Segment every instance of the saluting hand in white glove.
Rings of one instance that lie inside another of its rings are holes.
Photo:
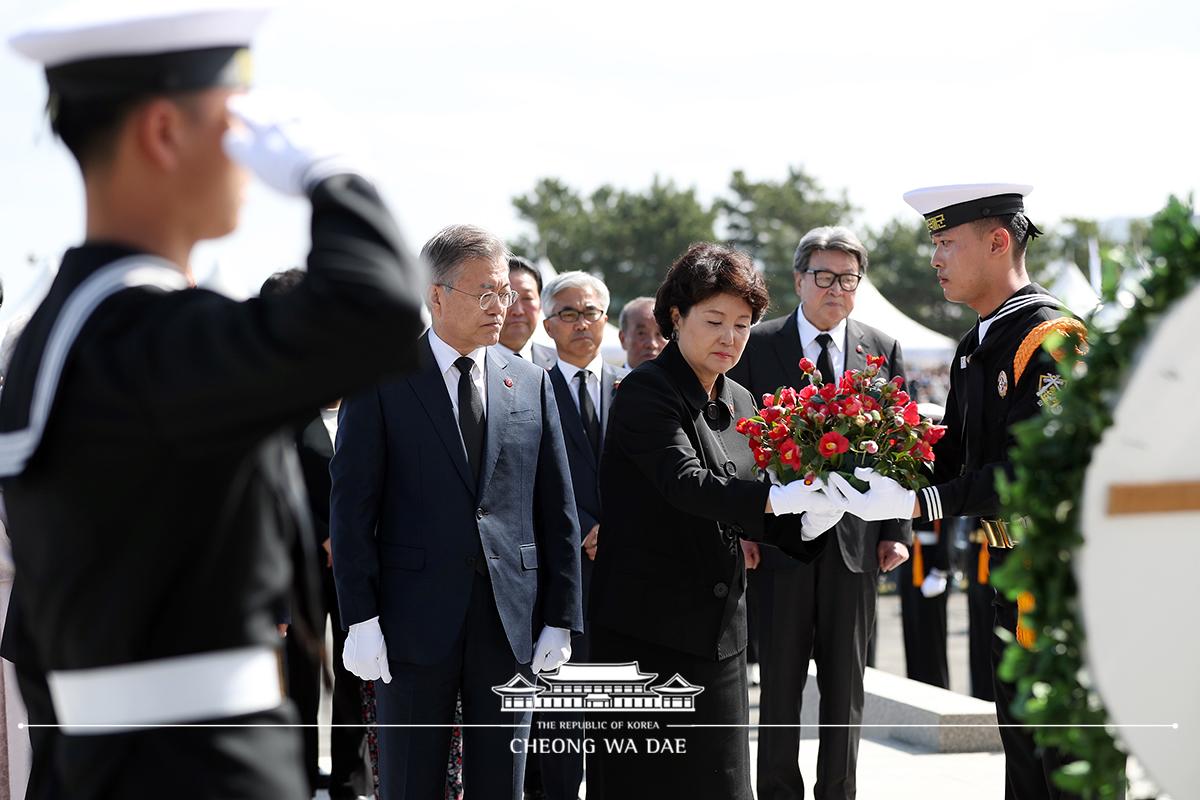
[[[382,678],[384,683],[390,683],[392,678],[388,664],[386,645],[379,623],[379,616],[350,626],[343,650],[343,662],[346,669],[363,680],[376,680]]]
[[[555,627],[545,626],[539,636],[535,645],[531,667],[533,673],[553,671],[569,660],[572,652],[571,643],[571,632],[566,629]]]
[[[844,478],[836,473],[831,474],[829,482],[831,491],[839,495],[845,500],[848,512],[866,521],[876,521],[896,519],[912,519],[916,496],[913,490],[906,489],[895,480],[878,474],[873,469],[861,467],[855,470],[854,477],[869,482],[869,490],[864,493],[857,490]]]
[[[354,172],[343,150],[345,142],[338,141],[322,126],[301,118],[297,112],[278,99],[252,93],[231,95],[226,107],[236,120],[223,137],[223,147],[229,157],[252,172],[262,181],[278,191],[290,196],[305,196],[322,180],[333,175]]]

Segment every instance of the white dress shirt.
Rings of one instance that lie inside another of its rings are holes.
[[[522,347],[520,351],[515,351],[499,342],[495,347],[502,353],[517,356],[532,362],[532,355],[533,337],[531,336]]]
[[[439,338],[432,327],[429,332],[429,341],[436,362],[444,380],[451,403],[456,422],[458,418],[458,385],[460,374],[455,362],[462,355]],[[480,347],[465,355],[475,362],[471,370],[471,379],[481,397],[486,417],[487,401],[486,370],[486,348]]]
[[[830,334],[832,340],[828,348],[830,361],[835,372],[834,376],[821,376],[825,382],[836,382],[845,371],[846,355],[846,319],[841,320],[833,329],[826,331],[818,330],[804,315],[801,307],[797,309],[797,322],[803,355],[813,361],[814,364],[818,363],[821,347],[816,338],[822,333]]]
[[[336,438],[338,426],[338,419],[339,407],[332,408],[322,408],[320,413],[322,421],[326,429],[330,439],[331,444],[336,445]]]
[[[579,410],[578,387],[577,373],[583,368],[587,371],[587,389],[598,419],[602,419],[600,382],[602,374],[603,359],[598,350],[594,359],[587,365],[581,368],[569,363],[560,357],[557,361],[557,365],[571,389],[570,394],[578,412]]]

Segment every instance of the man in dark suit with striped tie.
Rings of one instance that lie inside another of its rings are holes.
[[[601,280],[585,272],[573,271],[560,274],[546,286],[542,295],[546,331],[556,343],[557,359],[548,369],[561,419],[581,535],[582,584],[585,607],[599,534],[601,511],[598,483],[598,466],[609,409],[619,381],[629,371],[603,362],[601,350],[610,299],[608,289]],[[584,761],[581,752],[538,757],[544,795],[551,800],[575,800],[583,777]],[[586,634],[573,641],[573,661],[586,662],[590,656]],[[595,776],[589,774],[589,791],[595,791]]]

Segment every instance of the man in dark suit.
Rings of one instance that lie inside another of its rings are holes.
[[[532,337],[542,318],[542,296],[543,280],[539,269],[527,259],[517,256],[509,256],[509,279],[512,290],[517,293],[517,298],[507,310],[496,351],[502,354],[513,355],[533,362],[547,369],[553,365],[556,359],[555,348],[532,341]]]
[[[585,608],[598,540],[601,515],[598,476],[599,459],[611,403],[619,381],[629,371],[603,363],[601,350],[610,296],[603,282],[588,273],[573,271],[560,274],[547,285],[543,295],[546,331],[556,343],[557,358],[549,373],[562,423],[582,542],[582,583]],[[583,777],[584,759],[581,751],[538,757],[544,795],[551,800],[576,800]],[[573,642],[573,660],[586,662],[589,658],[587,633]],[[596,790],[594,777],[589,775],[589,788]],[[582,715],[570,715],[575,719],[582,720]],[[566,719],[565,715],[556,715],[556,719]]]
[[[817,661],[821,724],[846,726],[862,722],[863,682],[869,641],[874,624],[878,570],[889,571],[907,560],[912,524],[896,521],[868,524],[848,514],[835,527],[837,547],[829,546],[812,564],[802,564],[768,547],[762,547],[760,634],[761,695],[757,789],[760,800],[804,797],[804,787],[798,764],[800,710],[810,655]],[[807,382],[798,365],[802,356],[812,359],[826,381],[837,380],[845,370],[866,368],[866,355],[883,355],[888,359],[881,373],[885,378],[904,374],[901,347],[891,336],[849,318],[858,284],[868,265],[867,250],[853,233],[844,227],[820,227],[809,232],[801,240],[794,259],[795,285],[801,304],[791,314],[762,323],[754,328],[743,357],[728,375],[760,397],[783,386],[800,387]],[[857,728],[829,727],[820,729],[815,798],[855,798],[855,771],[860,732]]]
[[[380,727],[380,775],[383,798],[441,798],[456,697],[461,693],[464,724],[464,788],[474,798],[520,798],[529,714],[504,713],[493,689],[514,677],[556,668],[570,657],[570,634],[582,632],[578,525],[559,416],[548,373],[534,364],[494,352],[506,309],[515,298],[508,280],[507,252],[498,238],[473,226],[453,226],[434,235],[421,252],[434,273],[429,298],[433,325],[419,341],[420,371],[344,401],[332,464],[331,527],[335,576],[343,620],[350,630],[343,656],[348,668],[363,679],[378,680],[378,719]]]

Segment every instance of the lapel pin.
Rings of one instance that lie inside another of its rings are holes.
[[[855,349],[857,354],[862,354],[864,353],[864,349],[862,345],[860,344],[861,345],[857,345]]]
[[[508,377],[504,378],[504,385],[509,388],[512,388],[514,384],[512,379]]]

